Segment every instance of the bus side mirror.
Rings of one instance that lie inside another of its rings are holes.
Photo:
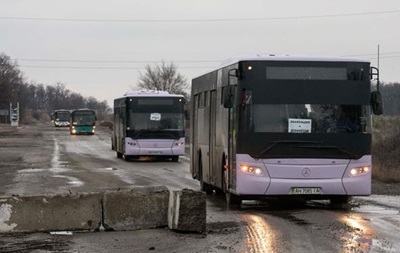
[[[379,91],[375,91],[371,92],[371,106],[374,114],[377,115],[382,115],[383,113],[383,106],[381,94]]]
[[[224,108],[232,108],[233,106],[234,90],[234,86],[226,86],[223,90],[223,102]]]

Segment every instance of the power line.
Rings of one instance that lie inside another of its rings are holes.
[[[143,60],[137,61],[139,60],[94,60],[72,59],[45,59],[23,58],[13,58],[17,61],[40,62],[52,62],[75,63],[159,63],[163,61],[149,60],[145,61]],[[223,61],[219,60],[172,60],[169,62],[178,63],[219,63]],[[400,57],[400,52],[387,52],[385,53],[381,53],[381,58],[395,58]],[[362,54],[346,55],[342,57],[359,57],[376,56],[376,54]],[[116,69],[121,68],[134,69],[136,68],[122,67],[115,67]],[[35,65],[25,65],[28,67],[31,67]],[[201,67],[192,67],[195,68],[203,68]],[[47,67],[46,65],[42,67]],[[114,68],[113,66],[109,68]]]
[[[40,68],[59,69],[95,69],[102,70],[106,69],[125,70],[135,70],[146,69],[143,67],[99,67],[95,67],[75,66],[48,66],[30,65],[19,65],[19,67],[26,68]],[[209,66],[207,67],[179,67],[179,69],[208,69],[213,68],[215,67]]]
[[[47,18],[25,17],[14,17],[6,16],[0,17],[0,19],[7,20],[17,20],[40,21],[50,21],[73,22],[113,22],[140,23],[168,23],[191,22],[223,22],[246,21],[262,21],[281,20],[304,19],[327,18],[344,17],[359,16],[372,15],[393,14],[400,13],[400,10],[391,10],[389,11],[363,12],[355,13],[330,14],[320,15],[298,16],[269,17],[253,18],[236,18],[214,19],[80,19],[58,18]]]
[[[54,66],[34,65],[19,65],[19,67],[26,68],[37,68],[58,69],[77,69],[98,70],[143,70],[146,68],[144,67],[96,67],[76,66]],[[198,66],[196,67],[179,67],[179,69],[213,69],[217,66]],[[392,56],[381,56],[380,59],[399,58],[400,58],[400,55],[396,56],[396,55]],[[376,57],[373,57],[369,59],[376,59]]]
[[[350,55],[346,55],[346,57],[358,57],[362,56],[360,57],[367,56],[376,56],[376,53],[372,53],[370,54],[360,54]],[[379,53],[382,55],[389,55],[396,54],[394,55],[400,54],[400,52],[387,52],[383,53]]]
[[[158,63],[163,61],[153,61],[155,60],[147,61],[126,60],[79,60],[81,59],[76,60],[56,59],[36,59],[18,58],[13,59],[19,61],[41,62],[69,62],[74,63],[72,62],[89,63]],[[178,63],[212,63],[219,62],[221,61],[211,60],[176,60],[172,61],[171,59],[171,62]]]

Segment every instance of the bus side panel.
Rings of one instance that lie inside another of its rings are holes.
[[[214,153],[215,151],[214,160],[214,165],[216,169],[215,182],[215,186],[221,189],[223,188],[223,171],[224,173],[223,167],[227,162],[226,158],[224,161],[225,156],[227,159],[228,149],[228,109],[224,108],[223,106],[222,91],[222,87],[218,87],[216,95],[216,118],[215,135],[215,140],[214,145],[215,143]]]
[[[227,114],[228,109],[223,108],[221,101],[221,88],[223,81],[222,69],[212,72],[192,80],[192,97],[193,104],[192,113],[192,124],[191,129],[192,133],[191,158],[191,171],[193,176],[197,175],[199,149],[201,152],[202,160],[203,178],[204,182],[222,189],[222,177],[223,173],[222,168],[223,154],[226,154],[228,137],[227,124],[227,117],[221,121],[220,117]]]

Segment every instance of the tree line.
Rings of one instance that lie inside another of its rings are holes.
[[[60,83],[53,85],[46,85],[26,82],[22,72],[18,67],[17,63],[12,61],[9,56],[5,55],[4,53],[0,53],[0,109],[8,109],[11,102],[14,108],[18,101],[20,110],[20,121],[26,122],[32,119],[41,120],[49,116],[55,109],[68,109],[89,108],[95,110],[99,119],[103,119],[105,115],[111,113],[111,109],[105,100],[99,101],[93,97],[85,97],[80,94],[67,89],[64,84]]]
[[[392,83],[381,83],[380,90],[382,95],[383,105],[383,115],[388,116],[399,116],[400,114],[400,83],[396,82]]]

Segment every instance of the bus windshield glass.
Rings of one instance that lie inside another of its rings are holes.
[[[177,97],[142,97],[140,98],[132,98],[129,105],[130,108],[128,117],[130,130],[136,130],[134,131],[143,130],[158,131],[162,130],[167,131],[180,131],[184,130],[184,103],[183,98]]]
[[[244,122],[242,131],[247,132],[262,133],[278,133],[301,134],[313,133],[334,134],[341,133],[354,134],[358,133],[367,134],[371,132],[369,106],[361,105],[315,104],[255,104],[246,107],[243,117]]]
[[[61,121],[69,121],[70,113],[66,111],[64,113],[64,111],[62,112],[56,112],[55,119]]]
[[[184,128],[183,119],[183,115],[179,113],[136,113],[130,112],[129,118],[133,120],[130,121],[131,130],[183,130]]]
[[[87,111],[83,111],[79,112],[75,112],[73,115],[73,124],[76,125],[94,125],[95,123],[96,118],[94,112]]]
[[[329,68],[325,67],[302,67],[298,66],[294,67],[284,67],[282,66],[278,67],[274,67],[268,66],[270,67],[266,67],[266,79],[285,80],[348,80],[347,69],[343,67],[333,67]]]

